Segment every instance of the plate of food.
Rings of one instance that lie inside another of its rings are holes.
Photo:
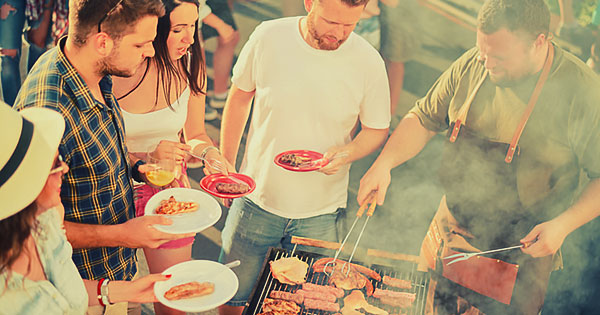
[[[287,170],[299,172],[304,172],[317,170],[321,168],[329,163],[328,159],[323,158],[323,154],[314,151],[306,150],[291,150],[280,153],[276,156],[274,160],[275,164]]]
[[[201,312],[213,309],[225,303],[231,299],[237,291],[238,287],[238,279],[234,272],[228,267],[217,262],[206,260],[192,260],[177,264],[165,270],[162,274],[166,275],[171,274],[171,278],[165,281],[156,282],[154,286],[154,292],[159,302],[171,308],[186,312]]]
[[[182,234],[186,233],[199,232],[215,224],[221,216],[222,211],[218,202],[212,197],[203,191],[187,188],[171,188],[160,191],[150,198],[145,207],[145,215],[164,215],[169,217],[174,222],[170,225],[153,225],[157,230],[174,234]]]
[[[212,174],[201,179],[199,186],[213,196],[224,198],[238,198],[249,194],[255,189],[256,185],[255,181],[250,177],[246,175],[237,173],[229,173],[228,175],[220,174]]]

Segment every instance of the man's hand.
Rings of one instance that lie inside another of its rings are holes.
[[[389,186],[391,182],[391,169],[375,164],[373,164],[361,179],[357,197],[358,204],[363,204],[366,200],[369,194],[373,191],[377,191],[377,204],[381,206],[384,202],[386,193]]]
[[[557,218],[540,224],[534,227],[527,236],[519,241],[524,244],[532,244],[522,248],[523,252],[532,256],[533,257],[543,257],[556,253],[561,246],[568,233],[563,224]]]
[[[175,234],[165,233],[157,230],[153,225],[172,225],[172,220],[164,216],[157,215],[155,216],[147,216],[139,217],[129,220],[121,225],[125,238],[123,239],[124,247],[133,248],[157,248],[161,245],[169,241],[189,237],[194,237],[196,233],[180,234]]]
[[[328,159],[329,163],[318,170],[318,171],[323,173],[327,175],[332,175],[337,173],[342,166],[349,163],[349,150],[345,147],[332,147],[324,154],[323,158]]]

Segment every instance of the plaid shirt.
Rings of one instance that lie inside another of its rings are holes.
[[[124,128],[121,111],[112,93],[112,81],[109,75],[100,80],[100,87],[107,105],[96,101],[84,81],[62,51],[66,38],[59,40],[59,45],[40,57],[23,84],[15,102],[15,108],[20,109],[35,106],[43,106],[57,111],[65,117],[66,126],[59,150],[70,169],[64,177],[61,192],[61,197],[65,210],[65,221],[88,224],[119,224],[135,217],[131,173],[125,141]],[[130,280],[137,271],[135,256],[136,250],[122,247],[74,249],[73,259],[83,279],[93,279],[108,278],[112,280]]]

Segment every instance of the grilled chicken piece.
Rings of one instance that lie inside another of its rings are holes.
[[[262,309],[263,312],[277,312],[275,313],[287,312],[295,314],[299,313],[301,309],[299,305],[293,302],[284,300],[276,299],[265,298],[263,302]]]
[[[211,294],[214,290],[214,284],[209,282],[205,282],[201,283],[196,281],[174,286],[166,292],[165,291],[164,297],[168,300],[175,300],[186,299],[206,295]]]
[[[300,260],[296,257],[286,257],[270,262],[270,267],[273,277],[277,279],[281,283],[294,285],[304,283],[308,268],[308,264]]]
[[[366,300],[362,292],[358,290],[353,290],[344,300],[344,306],[341,310],[342,315],[354,315],[363,314],[358,310],[362,310],[361,309],[370,314],[381,315],[388,315],[388,312],[382,309],[369,304]]]

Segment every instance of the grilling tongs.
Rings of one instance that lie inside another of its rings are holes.
[[[340,246],[336,252],[333,260],[329,261],[324,267],[324,271],[328,276],[332,276],[335,271],[335,263],[344,246],[357,222],[363,215],[368,205],[370,204],[369,208],[366,214],[367,217],[359,235],[349,258],[344,264],[340,270],[348,277],[350,270],[350,265],[351,261],[363,234],[369,220],[369,219],[373,214],[375,210],[376,204],[376,191],[372,191],[367,197],[366,201],[360,206],[357,212],[356,217],[351,227],[347,233]],[[331,267],[331,272],[326,271],[328,267]]]
[[[526,248],[528,247],[537,241],[537,237],[535,240],[529,243],[521,243],[523,244],[508,247],[497,249],[485,251],[469,253],[460,253],[452,255],[442,258],[443,260],[456,258],[445,264],[447,265],[466,260],[472,257],[487,254],[494,253],[511,250],[521,248]]]

